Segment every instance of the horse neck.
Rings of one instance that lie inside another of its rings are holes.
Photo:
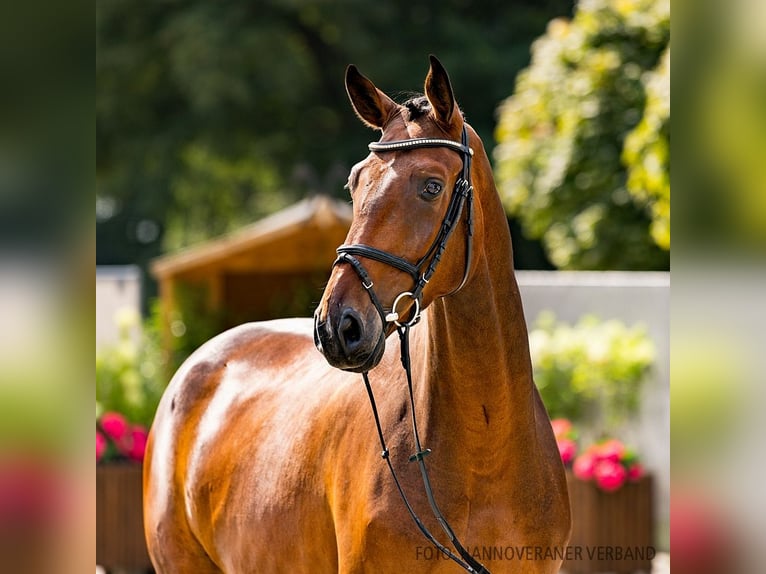
[[[513,449],[522,448],[531,441],[519,441],[523,434],[534,430],[534,395],[526,325],[512,263],[510,235],[502,208],[495,192],[480,207],[484,223],[484,249],[477,256],[476,267],[470,279],[459,292],[434,302],[426,312],[425,327],[413,343],[413,359],[419,354],[418,377],[427,382],[419,390],[424,430],[434,440],[455,442],[447,447],[454,453],[462,453],[473,461],[480,460],[485,469],[491,469],[493,457],[499,465],[504,462],[514,437]],[[457,234],[453,241],[461,240]]]

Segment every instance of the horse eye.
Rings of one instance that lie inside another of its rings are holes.
[[[427,182],[425,187],[423,191],[426,196],[432,197],[436,197],[441,193],[442,189],[442,184],[437,181],[431,180]]]

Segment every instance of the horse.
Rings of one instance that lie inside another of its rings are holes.
[[[364,124],[382,133],[367,157],[352,168],[348,182],[354,216],[313,318],[244,323],[215,337],[194,352],[172,378],[159,405],[148,440],[144,469],[144,522],[148,550],[157,573],[374,573],[403,572],[450,573],[460,569],[448,555],[445,523],[475,561],[462,566],[471,572],[557,573],[572,527],[564,472],[548,416],[533,381],[526,325],[513,267],[511,237],[483,144],[458,107],[446,69],[432,55],[423,93],[399,105],[351,65],[344,80],[353,109]],[[418,468],[427,460],[430,481],[425,489]],[[411,417],[417,417],[419,437],[410,428]]]

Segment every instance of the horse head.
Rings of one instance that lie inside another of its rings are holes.
[[[416,323],[420,312],[436,299],[456,291],[465,283],[470,271],[472,189],[470,185],[470,151],[467,129],[454,97],[448,75],[439,61],[431,55],[430,69],[425,80],[425,95],[412,98],[400,106],[352,66],[347,67],[345,83],[354,110],[365,125],[382,132],[381,140],[370,145],[371,153],[351,169],[347,185],[353,204],[353,221],[315,314],[315,344],[332,366],[354,372],[368,371],[379,363],[385,348],[385,339],[396,327]],[[450,239],[451,235],[464,236],[470,240]]]

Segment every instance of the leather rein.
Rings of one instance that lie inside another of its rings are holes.
[[[464,209],[466,214],[466,258],[464,274],[461,283],[452,293],[459,291],[467,281],[471,265],[473,226],[473,190],[470,171],[473,151],[468,145],[467,129],[464,124],[460,143],[448,139],[422,138],[370,143],[368,147],[371,151],[382,153],[432,147],[445,147],[460,153],[463,161],[462,172],[455,184],[446,213],[438,233],[425,255],[415,265],[398,256],[364,244],[342,245],[337,248],[338,256],[333,265],[349,264],[359,276],[383,323],[381,338],[385,339],[385,333],[388,323],[394,323],[400,339],[401,360],[407,379],[411,416],[416,453],[409,457],[409,462],[418,462],[426,496],[434,516],[446,534],[459,556],[439,542],[417,516],[406,495],[392,464],[383,433],[375,400],[367,371],[362,374],[370,402],[382,450],[381,455],[387,464],[395,484],[407,510],[421,533],[441,552],[468,572],[480,574],[490,574],[488,570],[469,553],[460,542],[436,503],[424,459],[432,450],[421,447],[415,411],[409,345],[409,331],[420,319],[422,295],[424,289],[435,272],[452,234],[461,218]],[[374,289],[374,284],[358,256],[386,264],[410,275],[414,282],[413,290],[403,292],[395,298],[390,311],[386,312]],[[413,300],[413,311],[408,319],[401,318],[396,310],[399,302],[408,297]]]

